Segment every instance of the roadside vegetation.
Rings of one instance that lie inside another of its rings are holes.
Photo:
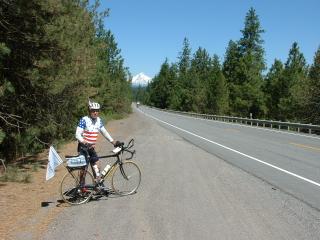
[[[182,48],[178,56],[178,62],[170,63],[166,59],[160,68],[159,72],[145,89],[136,89],[135,98],[148,105],[164,109],[221,115],[225,115],[241,117],[249,117],[251,112],[253,118],[310,123],[320,125],[320,47],[315,46],[314,62],[309,67],[297,42],[293,42],[288,54],[286,62],[275,59],[271,67],[267,69],[265,58],[265,50],[263,46],[264,41],[262,35],[265,31],[261,26],[260,21],[255,9],[250,8],[245,17],[244,27],[241,31],[242,36],[238,41],[230,40],[225,53],[223,61],[214,53],[212,57],[205,48],[200,47],[192,54],[188,38],[184,39]]]
[[[0,136],[0,158],[5,160],[6,164],[12,164],[0,179],[15,180],[25,182],[29,181],[28,174],[20,179],[15,177],[23,175],[16,162],[40,152],[51,144],[58,144],[73,139],[77,122],[82,115],[87,114],[87,101],[89,97],[102,105],[102,114],[110,118],[122,116],[130,112],[131,96],[130,72],[124,65],[124,60],[111,31],[106,29],[104,23],[110,10],[98,11],[100,1],[72,0],[0,0]]]

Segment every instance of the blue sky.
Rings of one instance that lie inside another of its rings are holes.
[[[105,28],[111,30],[114,35],[122,56],[125,60],[125,65],[130,71],[133,76],[141,72],[153,78],[159,71],[161,65],[167,57],[170,63],[177,62],[177,56],[182,49],[184,36],[188,39],[193,53],[200,47],[205,48],[211,56],[216,54],[223,60],[229,40],[238,41],[242,36],[240,30],[244,29],[244,22],[246,14],[251,6],[255,9],[260,21],[261,27],[266,31],[261,35],[264,41],[265,55],[266,62],[269,68],[276,58],[284,63],[288,56],[289,51],[294,41],[298,42],[301,51],[304,55],[308,64],[312,64],[314,55],[320,44],[320,13],[320,0],[219,0],[157,0],[101,0],[101,8],[110,8],[110,14],[105,20]]]

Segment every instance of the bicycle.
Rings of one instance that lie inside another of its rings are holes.
[[[99,156],[99,159],[104,158],[116,158],[116,160],[101,178],[101,182],[96,182],[94,177],[88,169],[89,164],[88,162],[88,158],[82,155],[76,156],[64,156],[67,160],[67,164],[66,168],[68,172],[63,176],[60,186],[60,193],[63,200],[67,203],[73,205],[79,205],[87,202],[95,195],[99,195],[103,194],[105,189],[102,189],[101,184],[106,178],[111,178],[111,188],[113,193],[124,196],[135,193],[140,185],[141,179],[141,171],[137,163],[131,161],[135,153],[135,150],[130,150],[134,145],[134,141],[132,138],[125,147],[123,143],[118,147],[113,150],[113,154],[103,156]],[[125,152],[130,153],[129,157],[124,160],[122,159]],[[92,170],[92,165],[90,163],[91,168]]]

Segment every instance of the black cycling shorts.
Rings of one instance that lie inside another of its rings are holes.
[[[87,162],[91,162],[89,163],[94,164],[99,160],[99,158],[94,148],[90,148],[90,149],[83,144],[82,143],[78,143],[78,152],[80,155],[84,155],[86,158]]]

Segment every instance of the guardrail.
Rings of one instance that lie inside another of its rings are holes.
[[[320,125],[306,124],[287,122],[268,120],[264,120],[248,118],[235,117],[225,116],[202,114],[190,112],[175,111],[173,110],[161,109],[153,107],[150,108],[152,108],[163,111],[167,112],[178,113],[177,114],[190,116],[198,118],[215,120],[218,121],[229,122],[249,125],[254,126],[266,127],[274,129],[282,130],[295,131],[300,133],[301,132],[312,134],[320,134]]]

